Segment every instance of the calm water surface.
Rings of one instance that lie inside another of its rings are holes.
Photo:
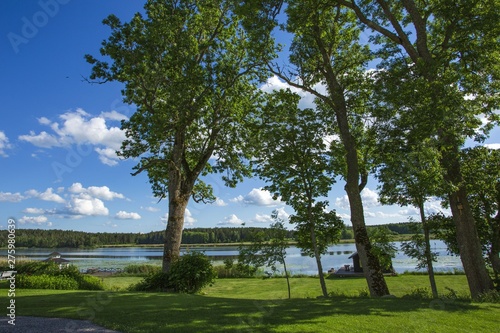
[[[163,249],[159,247],[120,247],[118,248],[76,249],[72,248],[48,249],[41,248],[17,250],[16,255],[36,260],[42,260],[47,258],[49,254],[55,251],[61,253],[62,257],[69,260],[80,269],[85,270],[89,268],[123,268],[130,264],[161,264]],[[352,264],[352,260],[348,258],[356,251],[355,244],[339,244],[328,247],[328,253],[322,257],[322,263],[325,271],[331,268],[337,269],[346,264]],[[292,246],[287,251],[286,264],[292,274],[306,274],[310,275],[317,274],[315,259],[303,255],[298,247]],[[460,258],[448,254],[446,245],[441,241],[431,241],[432,250],[438,253],[437,261],[434,265],[435,271],[444,271],[463,270]],[[184,252],[189,251],[202,251],[216,263],[221,263],[223,259],[230,257],[236,258],[238,254],[238,246],[231,247],[226,246],[222,247],[191,247],[180,251]],[[398,252],[393,260],[393,266],[398,274],[407,271],[415,271],[416,261],[406,256],[402,252]],[[400,248],[400,242],[395,242],[395,247]]]

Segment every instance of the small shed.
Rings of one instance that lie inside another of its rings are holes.
[[[52,252],[47,259],[43,260],[45,262],[54,262],[59,265],[59,267],[60,269],[68,267],[70,265],[70,261],[66,259],[62,258],[61,254],[58,252]]]

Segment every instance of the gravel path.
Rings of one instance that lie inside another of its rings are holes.
[[[120,333],[120,332],[107,329],[96,325],[88,321],[68,319],[56,318],[32,317],[17,316],[15,322],[15,326],[8,324],[9,318],[5,316],[6,317],[0,317],[0,333],[16,332],[23,333],[103,333]]]

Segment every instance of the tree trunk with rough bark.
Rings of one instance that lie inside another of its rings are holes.
[[[488,273],[483,256],[480,240],[477,232],[476,223],[469,204],[467,194],[460,169],[460,165],[456,154],[451,153],[449,154],[444,154],[441,161],[446,171],[445,179],[452,184],[458,185],[457,189],[449,194],[448,197],[455,225],[460,256],[468,283],[472,299],[476,299],[480,294],[493,289],[493,283]]]

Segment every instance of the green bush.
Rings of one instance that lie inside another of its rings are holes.
[[[195,293],[199,291],[204,287],[214,282],[217,275],[208,257],[199,252],[192,252],[182,256],[181,258],[172,264],[169,274],[169,281],[174,290],[178,292]]]
[[[189,293],[195,293],[199,291],[207,285],[213,282],[217,275],[209,259],[204,254],[197,252],[193,252],[184,255],[171,265],[169,273],[158,272],[150,274],[138,283],[130,287],[130,290],[137,291],[171,291]]]
[[[69,290],[78,290],[78,283],[73,279],[69,277],[61,276],[53,276],[45,274],[39,275],[25,275],[21,274],[16,276],[16,287],[23,289],[46,289]]]
[[[494,289],[495,290],[491,290],[485,293],[480,294],[478,298],[478,301],[481,302],[496,303],[500,303],[500,293],[499,291]]]
[[[102,282],[99,278],[82,274],[76,266],[70,266],[60,269],[58,264],[51,262],[32,261],[34,262],[23,263],[17,267],[17,278],[22,281],[20,288],[35,289],[53,289],[76,290],[105,290]]]
[[[104,286],[102,280],[97,277],[93,276],[87,275],[82,274],[76,281],[77,281],[79,290],[104,290]]]

